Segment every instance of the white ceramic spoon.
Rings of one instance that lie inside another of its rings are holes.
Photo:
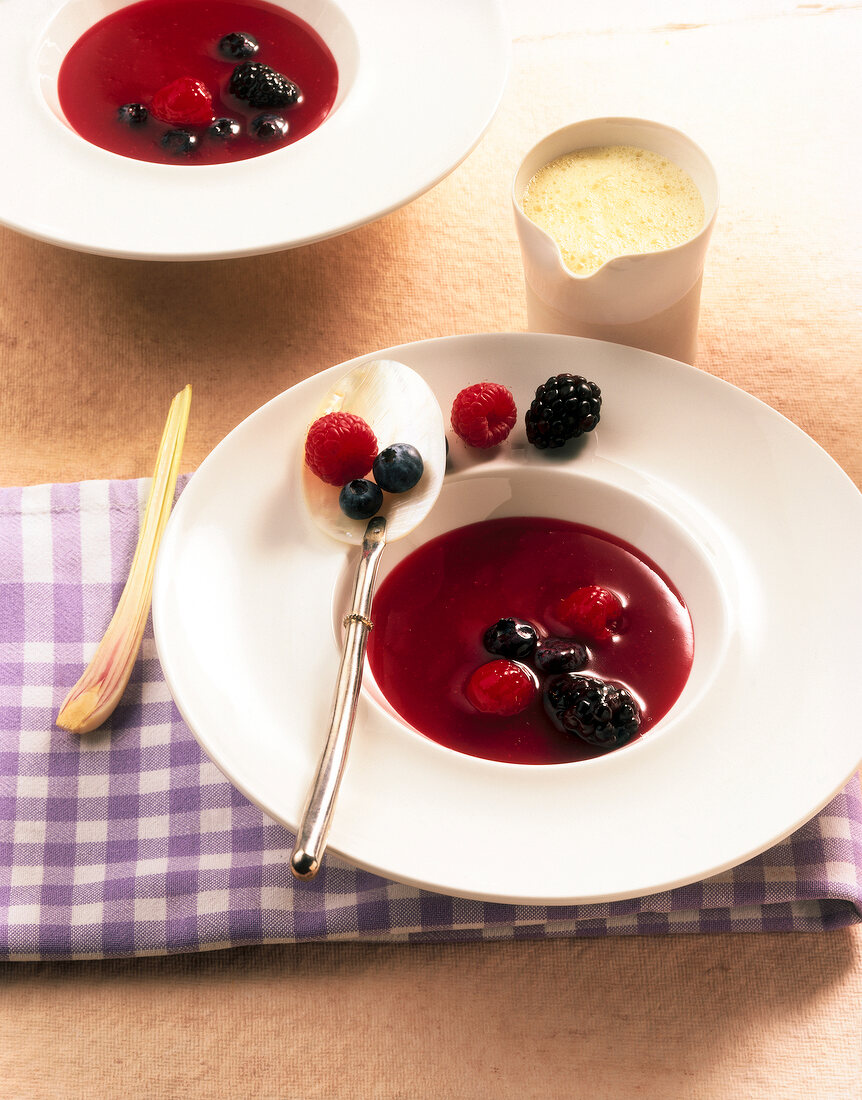
[[[409,533],[425,518],[438,497],[445,472],[445,428],[439,403],[427,383],[413,369],[392,360],[375,360],[348,371],[328,395],[314,418],[336,411],[353,412],[363,417],[373,429],[381,450],[395,443],[412,443],[423,457],[424,471],[418,485],[404,494],[385,494],[380,513],[369,521],[349,519],[339,508],[338,488],[327,485],[303,466],[303,490],[307,506],[318,526],[333,539],[362,546],[350,606],[344,618],[345,634],[326,742],[301,818],[290,863],[294,876],[311,879],[319,869],[351,738],[362,677],[368,632],[372,629],[371,606],[378,564],[385,544]]]

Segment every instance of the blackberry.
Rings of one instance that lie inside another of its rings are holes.
[[[412,444],[403,443],[391,445],[380,452],[375,459],[372,468],[373,475],[380,488],[389,493],[401,493],[412,489],[421,478],[424,471],[424,463],[417,449]]]
[[[274,140],[280,140],[287,137],[288,131],[288,123],[281,115],[270,113],[265,113],[255,117],[250,124],[251,132],[258,138],[265,141]]]
[[[218,43],[218,50],[224,56],[238,59],[251,57],[258,52],[259,44],[255,37],[245,32],[233,32],[224,36]]]
[[[294,82],[265,64],[253,62],[244,62],[234,68],[229,84],[229,91],[240,100],[245,100],[254,108],[281,107],[291,107],[301,102],[303,93]]]
[[[535,398],[525,416],[527,440],[539,449],[556,448],[561,446],[568,440],[579,436],[594,429],[599,422],[602,400],[600,387],[580,375],[561,374],[550,378],[536,389]]]
[[[637,732],[641,723],[640,709],[632,695],[622,686],[596,678],[574,674],[562,674],[549,679],[544,686],[543,701],[546,712],[556,727],[564,732],[573,733],[590,744],[607,749],[614,749],[627,743]]]
[[[189,131],[181,129],[173,129],[165,132],[161,139],[161,144],[164,149],[177,156],[186,156],[193,152],[199,145],[199,136]]]
[[[586,664],[589,658],[589,653],[584,645],[569,638],[550,637],[541,639],[537,644],[533,658],[536,668],[542,672],[553,674],[576,672],[581,670]]]
[[[529,658],[536,649],[538,637],[535,627],[528,622],[512,618],[502,618],[486,630],[483,637],[484,647],[489,653],[518,660]]]
[[[227,140],[239,135],[241,131],[240,123],[237,120],[225,117],[221,117],[214,120],[208,128],[207,133],[212,137],[221,140]]]
[[[377,485],[366,479],[354,479],[341,488],[339,495],[339,505],[344,514],[353,519],[369,519],[378,513],[383,503],[383,492]]]
[[[118,110],[117,114],[119,121],[131,126],[138,126],[143,124],[147,121],[149,114],[147,107],[143,104],[139,103],[129,103],[121,106]]]

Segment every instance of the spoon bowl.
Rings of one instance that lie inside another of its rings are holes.
[[[445,428],[439,403],[425,380],[411,368],[394,360],[377,359],[359,366],[346,373],[320,404],[315,419],[333,412],[351,412],[364,418],[374,431],[381,449],[395,443],[411,442],[422,455],[424,466],[423,476],[414,488],[403,494],[386,494],[380,513],[386,520],[386,541],[394,541],[409,533],[425,518],[439,495],[445,471]],[[302,478],[303,494],[309,513],[321,530],[336,540],[361,545],[365,534],[366,521],[349,519],[340,509],[337,489],[322,481],[304,464]]]
[[[371,607],[379,559],[387,541],[394,541],[413,531],[426,517],[436,501],[442,485],[446,461],[444,422],[439,404],[428,384],[412,369],[394,360],[375,360],[350,370],[325,397],[315,418],[340,410],[363,416],[384,448],[394,443],[411,442],[423,456],[424,472],[415,487],[402,494],[386,494],[380,513],[367,521],[350,519],[340,509],[337,488],[323,482],[303,465],[303,494],[310,514],[322,531],[338,541],[361,547],[349,609],[344,618],[345,633],[326,741],[302,814],[290,863],[293,874],[299,878],[313,878],[319,868],[352,735],[368,635],[373,626]]]

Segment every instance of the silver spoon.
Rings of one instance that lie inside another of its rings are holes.
[[[417,486],[403,494],[387,495],[381,513],[366,523],[346,518],[338,504],[338,490],[324,484],[304,466],[303,487],[307,506],[316,523],[331,537],[361,546],[350,607],[344,619],[345,633],[326,741],[302,814],[289,865],[297,878],[313,878],[320,866],[349,749],[361,685],[368,634],[373,627],[371,607],[379,560],[386,543],[408,535],[427,515],[438,497],[445,470],[445,430],[440,405],[427,383],[413,370],[393,360],[375,360],[353,369],[339,381],[316,414],[342,410],[359,414],[370,424],[382,449],[394,443],[412,443],[423,457],[424,472]]]

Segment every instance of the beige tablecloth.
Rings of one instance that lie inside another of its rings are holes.
[[[787,0],[587,2],[509,0],[514,63],[502,108],[482,143],[448,179],[407,207],[344,237],[281,254],[228,262],[148,264],[71,253],[0,229],[0,364],[4,392],[0,484],[15,485],[88,478],[148,476],[170,395],[190,381],[195,395],[183,466],[190,471],[238,421],[284,388],[319,369],[375,349],[424,337],[526,328],[521,269],[509,205],[509,181],[523,153],[544,133],[579,117],[629,115],[656,118],[686,130],[712,155],[721,181],[721,208],[704,279],[699,366],[755,394],[799,425],[862,485],[858,223],[860,13],[853,3],[796,6]],[[862,934],[858,929],[834,934],[678,937],[423,947],[338,945],[248,949],[177,958],[65,964],[0,964],[0,1095],[11,1098],[54,1097],[846,1097],[862,1095]]]

